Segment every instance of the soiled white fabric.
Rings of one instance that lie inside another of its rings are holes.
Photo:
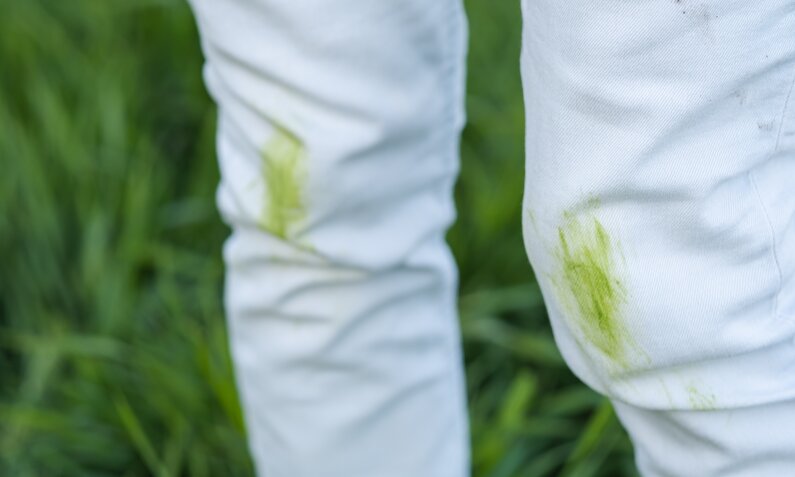
[[[224,249],[227,269],[226,302],[233,361],[244,408],[252,452],[259,474],[268,477],[353,477],[464,476],[468,465],[467,423],[456,307],[456,268],[443,236],[454,217],[452,189],[458,170],[458,141],[463,122],[464,61],[466,32],[463,11],[456,0],[392,0],[193,0],[206,58],[205,80],[219,107],[218,152],[222,178],[218,193],[218,206],[233,232]]]
[[[621,0],[523,0],[524,24],[522,67],[527,117],[525,211],[524,226],[527,251],[542,288],[559,347],[574,372],[590,386],[614,398],[619,416],[635,441],[640,469],[648,476],[795,476],[795,100],[791,97],[795,75],[795,4],[792,0],[730,1],[663,0],[628,2]]]
[[[528,256],[542,288],[558,345],[571,368],[586,384],[611,397],[636,446],[639,467],[645,476],[795,476],[795,98],[795,3],[791,0],[599,0],[521,0],[525,21],[521,65],[527,115],[524,231]],[[219,107],[218,153],[222,174],[217,203],[233,232],[224,250],[227,267],[226,303],[233,356],[257,471],[265,477],[462,477],[468,475],[467,425],[456,312],[456,270],[443,236],[454,216],[451,191],[458,170],[457,147],[462,125],[466,28],[459,0],[295,0],[193,0],[207,60],[206,82]]]

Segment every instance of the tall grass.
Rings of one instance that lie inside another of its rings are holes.
[[[126,0],[122,3],[93,0],[0,0],[0,257],[0,476],[220,476],[253,475],[227,349],[221,302],[222,277],[221,244],[227,233],[214,208],[214,188],[218,179],[214,151],[215,112],[201,82],[197,34],[187,6],[180,0]],[[634,475],[630,445],[606,401],[582,386],[567,370],[553,344],[541,297],[524,254],[520,230],[523,117],[518,70],[519,31],[518,2],[468,1],[472,37],[468,99],[469,123],[464,136],[462,173],[457,190],[460,219],[449,235],[461,269],[461,309],[467,367],[475,474],[479,477]]]

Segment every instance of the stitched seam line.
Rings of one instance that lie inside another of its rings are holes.
[[[788,109],[788,107],[793,91],[795,88],[795,75],[794,75],[791,83],[782,109],[780,122],[773,151],[776,152],[780,146],[780,142],[783,129],[785,122],[785,115]]]
[[[762,197],[756,180],[751,169],[747,172],[747,177],[752,186],[755,195],[767,224],[771,239],[771,254],[775,264],[778,277],[778,289],[774,297],[773,313],[774,317],[779,318],[778,308],[780,295],[783,288],[783,273],[777,250],[778,246],[772,220]],[[795,76],[794,74],[787,92],[780,115],[779,124],[773,149],[768,156],[769,160],[779,149],[787,112],[795,85]]]
[[[778,282],[778,289],[776,292],[774,297],[773,312],[774,317],[778,317],[778,303],[783,285],[783,276],[782,269],[777,252],[777,242],[775,234],[775,230],[769,214],[762,199],[756,180],[754,178],[752,171],[748,171],[746,175],[752,186],[755,195],[761,209],[769,230],[771,243],[771,254],[776,267]]]

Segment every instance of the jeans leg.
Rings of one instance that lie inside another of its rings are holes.
[[[587,384],[612,398],[639,451],[641,468],[647,475],[715,475],[772,476],[785,463],[795,470],[795,310],[795,107],[791,96],[795,72],[795,4],[791,0],[727,1],[522,0],[525,23],[521,64],[527,117],[526,172],[524,223],[526,250],[541,285],[558,345],[571,368]],[[684,431],[699,426],[703,439],[683,439]],[[778,459],[773,467],[762,465],[765,455]],[[770,425],[785,426],[769,433]]]
[[[464,119],[463,102],[466,22],[459,0],[344,0],[340,1],[192,0],[206,57],[205,80],[219,110],[218,153],[222,176],[217,195],[219,210],[233,231],[225,246],[226,302],[232,353],[257,473],[269,477],[347,477],[466,476],[469,462],[465,396],[456,308],[457,271],[443,236],[455,216],[451,190],[458,171],[458,142]]]

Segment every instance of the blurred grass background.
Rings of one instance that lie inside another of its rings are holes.
[[[221,246],[227,233],[214,208],[214,191],[218,177],[214,153],[215,112],[201,82],[201,55],[191,14],[183,0],[127,0],[123,3],[92,0],[0,0],[0,257],[0,476],[253,476],[228,353],[221,302],[222,277]],[[461,308],[469,393],[475,477],[548,476],[635,476],[631,446],[607,402],[580,384],[565,367],[554,345],[541,298],[524,253],[520,225],[523,159],[523,110],[518,69],[520,18],[518,1],[470,0],[469,121],[462,143],[463,165],[457,191],[459,218],[449,237],[461,269]]]

